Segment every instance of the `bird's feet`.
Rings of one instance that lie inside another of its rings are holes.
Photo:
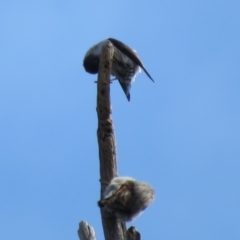
[[[111,83],[116,80],[118,79],[116,78],[112,78],[114,79],[110,79],[110,83]],[[97,81],[97,80],[93,82],[95,83],[99,82]]]

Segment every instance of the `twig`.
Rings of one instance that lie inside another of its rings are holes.
[[[95,235],[95,233],[93,227],[90,226],[87,222],[83,221],[82,220],[79,224],[78,235],[80,240],[96,240]]]

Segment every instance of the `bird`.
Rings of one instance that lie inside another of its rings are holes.
[[[111,75],[113,75],[119,82],[129,102],[130,100],[130,93],[131,85],[138,73],[141,73],[141,68],[154,83],[153,79],[145,68],[142,62],[138,56],[137,57],[136,51],[131,48],[122,42],[116,39],[112,38],[108,38],[96,44],[89,49],[86,53],[83,60],[83,65],[86,71],[91,74],[95,74],[98,73],[100,61],[101,51],[103,46],[109,41],[113,44],[114,50],[114,54],[112,64]]]
[[[106,188],[103,194],[103,198],[98,201],[98,206],[105,209],[112,214],[118,219],[122,221],[131,221],[135,218],[151,204],[154,199],[154,194],[155,196],[154,190],[149,184],[135,180],[134,178],[128,177],[114,177]]]

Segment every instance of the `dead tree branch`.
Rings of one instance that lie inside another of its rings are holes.
[[[117,166],[116,153],[115,138],[111,115],[110,90],[110,77],[112,62],[114,51],[112,44],[108,41],[103,47],[101,55],[97,85],[97,107],[98,125],[97,134],[99,149],[100,171],[101,194],[101,198],[106,187],[115,176],[117,176]],[[141,240],[140,234],[134,227],[130,227],[127,231],[125,223],[117,219],[102,208],[101,211],[102,222],[105,238],[105,240]],[[95,236],[94,229],[90,226],[84,221],[80,221],[78,233],[80,240],[96,240]]]
[[[79,224],[79,226],[78,235],[80,240],[96,240],[95,235],[94,229],[86,222],[85,221],[81,221]]]
[[[115,138],[111,115],[110,90],[110,77],[112,62],[114,51],[112,44],[108,41],[106,45],[103,47],[101,55],[99,71],[98,77],[97,92],[97,104],[98,126],[97,133],[99,149],[100,169],[101,197],[107,185],[113,177],[117,176],[117,166],[116,153]],[[130,227],[127,231],[125,223],[118,220],[103,209],[101,211],[102,222],[105,238],[105,240],[140,240],[140,234],[136,231],[134,227]]]
[[[101,195],[101,197],[107,185],[113,177],[117,176],[117,171],[116,152],[114,131],[112,123],[111,115],[110,92],[110,75],[113,55],[114,53],[114,49],[111,43],[108,41],[106,45],[103,47],[100,62],[99,72],[98,76],[97,93],[97,104],[98,126],[97,133],[99,149],[100,169]],[[109,215],[105,210],[101,210],[102,223],[105,237],[105,240],[125,240],[125,234],[126,229],[125,224],[119,221],[114,217]]]

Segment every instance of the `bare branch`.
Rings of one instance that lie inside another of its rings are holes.
[[[80,240],[96,240],[95,235],[95,233],[93,227],[90,226],[87,222],[83,221],[82,220],[79,224],[78,235]]]
[[[139,232],[134,228],[136,227],[131,226],[127,231],[127,240],[141,240],[141,236]]]
[[[98,124],[98,128],[97,132],[99,148],[100,170],[101,193],[101,197],[107,185],[113,177],[117,176],[116,152],[114,131],[110,114],[111,114],[110,95],[110,74],[114,49],[111,43],[108,41],[102,50],[100,62],[98,78],[97,95],[97,106]],[[105,240],[124,240],[126,235],[126,228],[125,224],[118,220],[103,209],[101,211],[102,221],[105,238]]]

